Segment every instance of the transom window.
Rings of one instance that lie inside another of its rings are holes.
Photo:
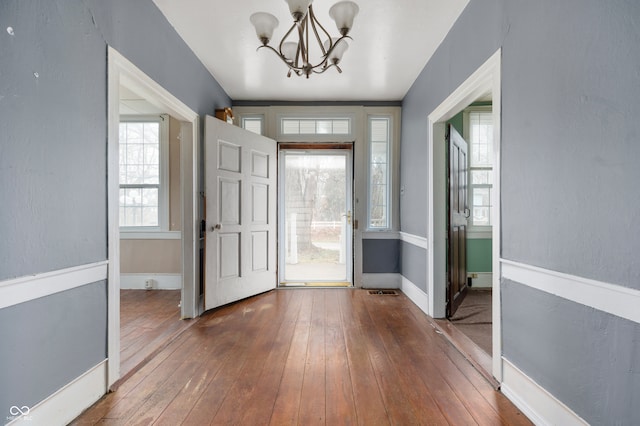
[[[168,134],[168,116],[142,117],[132,116],[121,118],[119,129],[119,179],[120,185],[119,208],[120,226],[129,229],[164,229],[167,205],[166,186],[166,173]]]
[[[281,121],[281,131],[283,135],[310,135],[319,134],[342,135],[350,135],[350,120],[346,118],[337,118],[333,119],[329,118],[318,119],[310,118],[283,118]]]
[[[261,135],[264,134],[263,129],[263,121],[264,121],[262,116],[249,116],[247,117],[243,117],[241,122],[244,129],[248,130]]]

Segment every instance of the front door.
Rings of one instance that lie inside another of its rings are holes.
[[[352,144],[328,144],[312,145],[281,144],[279,154],[280,208],[279,281],[281,286],[351,286],[353,281],[352,232],[353,215],[352,204]]]
[[[205,310],[210,309],[276,288],[276,196],[277,192],[276,169],[276,142],[260,135],[226,123],[207,115],[205,123],[205,142],[206,227],[205,240]]]
[[[449,184],[448,227],[448,280],[447,303],[447,317],[452,317],[468,292],[466,265],[466,236],[467,222],[470,212],[468,202],[468,154],[468,144],[453,126],[449,124],[447,134],[449,149],[449,173],[448,180]]]

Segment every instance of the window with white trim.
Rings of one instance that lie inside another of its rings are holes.
[[[493,120],[491,110],[486,107],[482,109],[469,109],[464,113],[467,115],[466,126],[469,149],[470,164],[469,171],[471,216],[470,217],[470,227],[481,229],[488,229],[492,224],[491,214],[493,179]]]
[[[121,230],[125,231],[156,230],[168,230],[168,115],[160,116],[121,116],[119,130],[119,181],[120,185],[119,208],[119,217]]]
[[[264,133],[263,127],[264,120],[262,116],[247,116],[242,118],[241,123],[241,127],[245,129],[261,135],[265,134]]]
[[[391,117],[369,116],[368,121],[369,170],[368,219],[367,228],[373,230],[385,230],[391,227],[390,215],[391,207],[390,181],[391,175]]]
[[[324,118],[320,119],[312,118],[283,118],[281,121],[281,134],[286,135],[319,135],[323,134],[334,135],[349,135],[351,132],[350,126],[351,120],[347,118]]]

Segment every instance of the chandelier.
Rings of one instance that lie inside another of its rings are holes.
[[[312,6],[313,0],[285,0],[288,4],[294,23],[281,40],[277,49],[269,45],[273,33],[279,22],[277,18],[270,13],[258,12],[251,15],[250,20],[255,28],[257,36],[262,44],[258,49],[266,48],[274,52],[289,68],[287,78],[293,73],[299,76],[305,75],[308,79],[311,73],[322,73],[333,66],[341,73],[341,69],[338,65],[344,53],[348,49],[347,38],[351,39],[348,34],[352,27],[354,19],[359,10],[358,5],[351,1],[341,1],[332,6],[329,11],[330,16],[335,22],[341,37],[332,37],[316,18]],[[311,53],[310,34],[314,36],[317,46]],[[297,32],[297,41],[293,34]],[[313,58],[315,54],[315,63]]]

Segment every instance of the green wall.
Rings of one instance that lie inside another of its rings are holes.
[[[492,272],[492,239],[467,239],[467,272]]]

